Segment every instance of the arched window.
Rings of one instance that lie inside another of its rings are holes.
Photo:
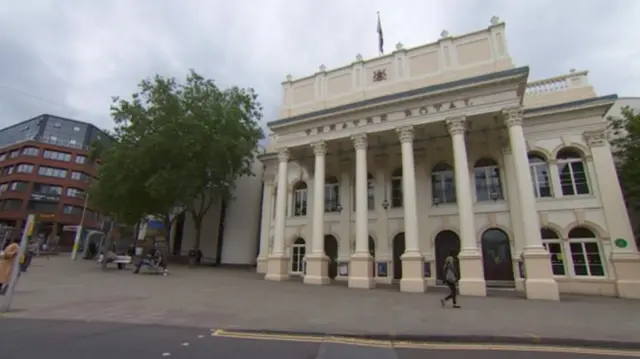
[[[589,184],[587,180],[586,167],[582,155],[574,149],[568,148],[559,151],[557,155],[558,169],[563,196],[590,194]]]
[[[538,154],[533,153],[528,155],[531,176],[534,189],[534,193],[535,197],[541,198],[548,197],[552,197],[551,183],[549,175],[549,168],[547,162],[544,157]]]
[[[369,211],[375,210],[375,205],[374,184],[374,178],[372,174],[371,173],[367,173],[367,207]],[[355,182],[352,188],[353,188],[353,211],[356,211],[356,201]]]
[[[307,185],[304,181],[299,181],[294,185],[293,190],[293,216],[307,216],[307,209],[308,189]]]
[[[571,230],[568,236],[574,273],[577,276],[596,276],[600,277],[605,275],[600,248],[596,235],[589,229],[582,227],[576,227]]]
[[[435,205],[442,203],[455,203],[456,201],[455,182],[454,171],[451,165],[444,163],[440,163],[432,168],[432,201]]]
[[[306,251],[306,245],[304,239],[298,237],[293,244],[292,248],[291,267],[291,272],[294,273],[299,274],[303,273],[304,269],[304,259]]]
[[[553,230],[548,228],[541,228],[541,234],[542,242],[545,247],[550,254],[550,258],[552,267],[553,274],[558,276],[562,276],[566,275],[565,269],[563,252],[562,247],[562,242],[560,238],[557,233]]]
[[[339,212],[341,208],[340,209],[339,192],[339,184],[338,179],[334,176],[328,176],[325,181],[325,212]]]
[[[475,164],[474,169],[475,179],[476,195],[477,201],[485,201],[501,199],[503,198],[500,178],[499,166],[495,160],[488,158],[482,158]]]
[[[403,207],[403,194],[402,179],[403,173],[402,168],[398,168],[392,172],[391,179],[391,207]]]

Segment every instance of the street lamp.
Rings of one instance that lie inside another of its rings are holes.
[[[383,209],[387,210],[388,209],[390,205],[388,201],[386,199],[382,202],[381,206],[382,204]]]
[[[499,197],[499,193],[494,189],[493,188],[490,194],[490,198],[494,201],[497,201]]]
[[[341,213],[343,209],[342,205],[341,204],[337,204],[336,209],[339,213]]]
[[[437,196],[433,198],[433,204],[437,207],[441,202],[440,196]]]
[[[89,198],[89,194],[85,192],[84,196],[85,198],[83,209],[81,216],[80,222],[76,229],[73,248],[71,258],[72,262],[76,260],[82,233],[83,229],[83,226],[87,208]]]

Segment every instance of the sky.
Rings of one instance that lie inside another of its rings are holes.
[[[190,68],[224,86],[252,87],[257,91],[264,110],[264,122],[276,120],[282,94],[281,83],[290,72],[295,78],[313,74],[322,63],[329,69],[351,63],[358,53],[369,59],[377,54],[376,12],[380,12],[385,41],[385,51],[391,51],[398,41],[409,47],[436,41],[444,28],[453,36],[488,27],[492,15],[506,22],[508,49],[517,66],[530,66],[530,80],[565,74],[572,68],[590,71],[589,78],[599,95],[640,96],[640,0],[362,0],[182,0],[0,0],[0,128],[46,113],[87,121],[107,130],[113,126],[109,111],[112,96],[130,97],[140,80],[157,74],[183,79]]]

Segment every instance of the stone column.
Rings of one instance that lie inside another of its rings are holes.
[[[287,149],[281,149],[278,154],[278,174],[277,183],[276,208],[273,249],[268,259],[267,273],[265,277],[267,280],[282,281],[289,278],[289,258],[285,254],[285,243],[284,236],[285,234],[286,208],[288,181],[287,182],[288,170],[289,153]]]
[[[486,287],[483,269],[482,257],[477,247],[476,235],[468,160],[464,135],[466,130],[464,117],[447,118],[445,122],[452,139],[454,159],[456,193],[460,225],[461,251],[459,255],[460,271],[459,291],[461,295],[486,296]]]
[[[368,249],[368,221],[367,188],[367,138],[366,134],[360,134],[352,137],[356,153],[355,188],[356,201],[355,206],[356,223],[355,234],[355,251],[350,260],[349,280],[348,285],[353,288],[371,288],[375,287],[375,282],[373,272],[373,259]]]
[[[519,265],[520,257],[525,247],[521,216],[520,211],[520,202],[518,194],[518,188],[516,178],[513,158],[510,146],[507,144],[502,148],[504,167],[505,180],[509,207],[509,214],[511,222],[512,230],[514,237],[512,251],[513,249],[512,264],[514,269],[516,290],[520,291],[524,291],[524,279],[519,276]]]
[[[523,117],[522,106],[504,109],[505,123],[508,129],[510,146],[513,160],[514,171],[518,193],[522,230],[524,237],[524,250],[523,255],[526,275],[525,282],[525,292],[528,299],[559,300],[559,292],[558,285],[553,276],[549,254],[543,245],[540,233],[540,226],[529,166],[526,147],[526,142],[522,126]]]
[[[418,222],[417,209],[417,202],[415,182],[415,171],[413,147],[414,132],[412,126],[396,129],[401,143],[402,161],[402,176],[404,215],[405,253],[401,256],[403,277],[400,281],[400,290],[404,292],[422,292],[426,291],[426,282],[424,278],[424,260],[419,248]]]
[[[584,137],[590,148],[593,161],[593,167],[596,177],[597,185],[607,227],[612,245],[611,262],[613,266],[618,296],[624,298],[640,298],[640,279],[638,275],[640,271],[640,254],[637,249],[634,236],[622,192],[618,181],[614,174],[617,173],[605,130],[601,130],[584,132]]]
[[[272,203],[271,199],[273,198],[272,193],[274,189],[272,175],[265,175],[263,179],[264,183],[262,202],[262,208],[260,232],[259,254],[257,260],[257,272],[263,274],[267,274],[269,241],[271,229],[271,223],[272,217],[271,213]]]
[[[326,143],[322,141],[311,145],[313,149],[315,157],[314,172],[314,184],[312,220],[312,234],[311,253],[306,256],[307,270],[303,282],[307,284],[329,284],[330,280],[328,276],[328,258],[325,254],[324,249],[324,214],[325,210],[324,206],[325,179],[325,169]]]

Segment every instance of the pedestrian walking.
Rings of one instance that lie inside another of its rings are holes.
[[[19,245],[20,239],[16,237],[10,245],[6,247],[4,251],[0,252],[0,295],[4,295],[7,291],[13,270],[14,264],[17,259],[20,249]]]
[[[456,258],[457,254],[455,250],[450,250],[449,255],[446,257],[445,262],[443,269],[444,277],[444,281],[450,291],[449,295],[444,298],[440,300],[442,308],[444,308],[448,300],[452,300],[453,308],[461,308],[457,303],[457,283],[459,279],[459,276],[456,269]]]

